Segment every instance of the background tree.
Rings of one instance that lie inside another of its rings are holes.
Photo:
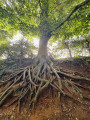
[[[0,54],[2,59],[0,61],[0,76],[1,78],[4,74],[8,73],[12,73],[14,70],[15,69],[19,69],[17,68],[23,67],[29,64],[30,64],[31,60],[37,55],[33,54],[37,51],[37,47],[34,46],[33,42],[31,42],[28,40],[23,38],[23,39],[18,40],[17,42],[13,43],[9,41],[8,40],[2,43],[1,42],[0,51],[1,49]]]
[[[4,54],[6,54],[7,58],[11,59],[12,60],[20,60],[20,65],[22,61],[25,57],[29,58],[33,57],[32,58],[34,57],[33,51],[38,49],[33,45],[33,43],[25,39],[22,39],[18,41],[14,44],[10,45],[9,45],[7,50],[6,50]]]

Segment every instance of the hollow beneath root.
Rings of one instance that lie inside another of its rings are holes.
[[[7,105],[9,106],[15,103],[16,101],[18,104],[18,111],[20,111],[22,99],[23,100],[29,99],[30,103],[29,106],[34,108],[38,98],[40,94],[44,89],[48,87],[48,86],[57,90],[58,96],[59,101],[60,101],[62,93],[65,96],[67,96],[75,100],[76,101],[81,102],[79,101],[83,98],[90,99],[90,96],[88,96],[84,95],[81,89],[81,88],[85,89],[89,91],[90,89],[88,88],[86,88],[78,83],[76,83],[76,80],[80,80],[90,82],[90,79],[85,77],[76,76],[78,77],[76,77],[70,74],[65,73],[65,70],[63,73],[62,71],[59,66],[58,66],[49,59],[41,58],[37,60],[35,60],[37,61],[33,64],[29,66],[23,68],[17,71],[10,76],[11,77],[4,81],[1,81],[0,84],[0,106],[4,105],[7,99],[8,101],[11,97],[12,101]],[[79,97],[79,99],[75,99],[78,97]]]

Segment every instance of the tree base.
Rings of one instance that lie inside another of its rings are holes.
[[[16,101],[18,104],[18,111],[20,111],[21,105],[22,100],[27,99],[29,99],[30,103],[29,106],[32,108],[34,108],[38,98],[40,94],[45,88],[49,87],[53,88],[57,90],[59,102],[61,98],[62,93],[65,96],[67,96],[75,100],[75,101],[82,102],[79,100],[83,98],[88,99],[90,99],[90,96],[88,96],[84,95],[80,88],[87,89],[85,90],[90,90],[89,88],[86,88],[75,81],[79,80],[83,80],[89,82],[90,82],[90,79],[85,77],[78,76],[74,76],[69,74],[68,75],[66,70],[66,72],[62,70],[59,66],[56,65],[56,62],[53,63],[51,59],[49,58],[41,57],[43,58],[38,58],[35,63],[21,69],[12,74],[7,80],[3,81],[0,82],[0,87],[1,91],[0,96],[0,106],[4,105],[6,100],[13,97],[14,98],[8,106],[9,106],[15,103]],[[78,97],[79,97],[79,99],[75,99]]]

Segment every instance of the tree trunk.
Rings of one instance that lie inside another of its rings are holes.
[[[68,48],[69,52],[69,55],[71,59],[72,57],[72,56],[70,48]]]
[[[40,38],[39,44],[38,57],[48,56],[47,45],[48,45],[48,41],[50,38],[51,37],[43,36]]]

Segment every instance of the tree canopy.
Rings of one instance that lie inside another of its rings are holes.
[[[22,31],[23,35],[30,36],[37,36],[40,38],[44,31],[45,33],[51,35],[57,37],[55,38],[66,37],[64,36],[70,37],[74,35],[78,36],[79,35],[83,35],[88,34],[90,21],[89,20],[90,16],[89,12],[90,13],[89,7],[90,3],[89,0],[84,0],[86,1],[80,0],[74,0],[76,1],[68,0],[27,0],[2,0],[4,1],[0,1],[0,39],[1,41],[3,37],[4,38],[13,34],[17,31],[19,30]]]

